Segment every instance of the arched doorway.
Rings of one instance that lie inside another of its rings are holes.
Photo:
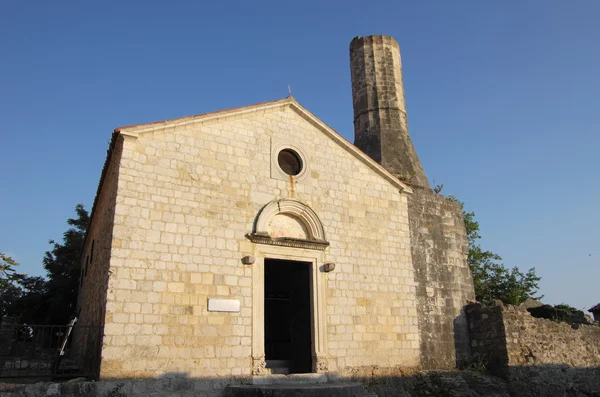
[[[315,212],[308,206],[296,200],[283,199],[270,202],[257,214],[252,232],[246,236],[255,244],[256,261],[253,267],[253,333],[252,350],[254,374],[322,372],[327,372],[326,346],[324,274],[318,269],[324,262],[324,251],[329,245],[325,238],[323,226]]]

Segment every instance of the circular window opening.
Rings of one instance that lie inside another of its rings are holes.
[[[303,166],[302,160],[298,153],[290,149],[285,149],[280,151],[278,155],[278,163],[280,167],[286,174],[294,176],[299,174],[302,170]]]

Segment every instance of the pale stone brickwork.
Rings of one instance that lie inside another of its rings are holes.
[[[323,251],[286,247],[296,258],[315,258],[315,263],[336,262],[335,272],[314,274],[324,288],[324,301],[315,303],[324,309],[325,340],[319,341],[319,361],[316,370],[345,373],[358,366],[419,366],[419,346],[414,275],[411,259],[407,198],[410,190],[334,133],[291,99],[234,111],[121,129],[124,140],[117,181],[111,179],[112,188],[118,185],[112,241],[101,377],[144,377],[181,372],[193,377],[216,377],[251,374],[253,369],[253,326],[253,304],[253,287],[263,282],[253,278],[253,266],[240,262],[245,255],[261,255],[261,246],[246,239],[261,208],[274,199],[293,198],[313,209],[321,220],[329,247]],[[306,156],[307,173],[300,182],[272,176],[272,142],[285,142],[300,147]],[[240,313],[207,312],[207,298],[240,299]],[[97,208],[104,206],[101,195]]]
[[[312,372],[353,375],[395,370],[399,367],[452,368],[471,353],[463,304],[474,298],[472,279],[466,260],[467,242],[460,207],[432,191],[409,136],[399,46],[391,36],[355,37],[350,46],[351,69],[355,123],[356,148],[299,105],[293,98],[215,113],[117,129],[113,137],[113,152],[109,153],[84,252],[84,262],[96,240],[102,255],[89,266],[80,295],[83,320],[105,323],[101,376],[106,378],[160,376],[166,373],[216,379],[267,374],[265,318],[266,259],[301,261],[309,266],[310,310]],[[295,151],[304,165],[293,178],[278,164],[278,154],[287,148]],[[208,299],[218,299],[224,307],[240,307],[239,312],[208,312]]]

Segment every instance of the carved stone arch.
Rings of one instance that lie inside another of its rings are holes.
[[[252,233],[246,236],[253,242],[264,244],[277,245],[313,249],[324,250],[329,244],[326,240],[324,228],[317,214],[307,205],[299,201],[291,199],[280,199],[271,201],[260,210],[255,220]]]

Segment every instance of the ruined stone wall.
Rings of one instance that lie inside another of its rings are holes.
[[[475,298],[472,278],[466,259],[468,247],[462,212],[458,204],[451,201],[429,189],[414,187],[414,192],[409,198],[408,203],[411,234],[411,249],[417,287],[418,311],[420,338],[421,362],[424,369],[455,369],[469,353],[469,340],[467,324],[463,309],[467,302]]]
[[[294,198],[310,206],[322,221],[329,246],[319,257],[319,262],[336,262],[336,271],[317,274],[326,290],[324,302],[327,352],[328,371],[343,372],[355,367],[372,366],[419,366],[419,340],[406,194],[356,157],[364,154],[351,154],[295,109],[285,106],[210,119],[199,123],[150,126],[151,130],[125,141],[119,179],[103,352],[102,377],[146,377],[177,373],[193,377],[225,377],[250,375],[252,368],[252,284],[252,267],[241,263],[242,256],[256,255],[256,245],[246,238],[260,209],[274,198]],[[307,173],[301,181],[275,177],[272,173],[272,147],[277,142],[294,143],[306,154]],[[207,312],[207,298],[237,299],[241,304],[240,313]],[[139,134],[135,127],[122,133]],[[298,257],[305,254],[298,248]]]
[[[468,308],[469,325],[471,330],[471,343],[473,351],[494,367],[509,366],[507,367],[526,366],[563,365],[579,368],[600,368],[600,327],[588,325],[581,325],[576,330],[566,323],[533,317],[525,308],[510,306],[483,307],[471,304]]]
[[[469,330],[471,350],[473,357],[492,370],[504,368],[508,365],[508,359],[506,339],[506,333],[503,320],[503,306],[482,307],[476,304],[466,306],[466,312],[469,325]]]

